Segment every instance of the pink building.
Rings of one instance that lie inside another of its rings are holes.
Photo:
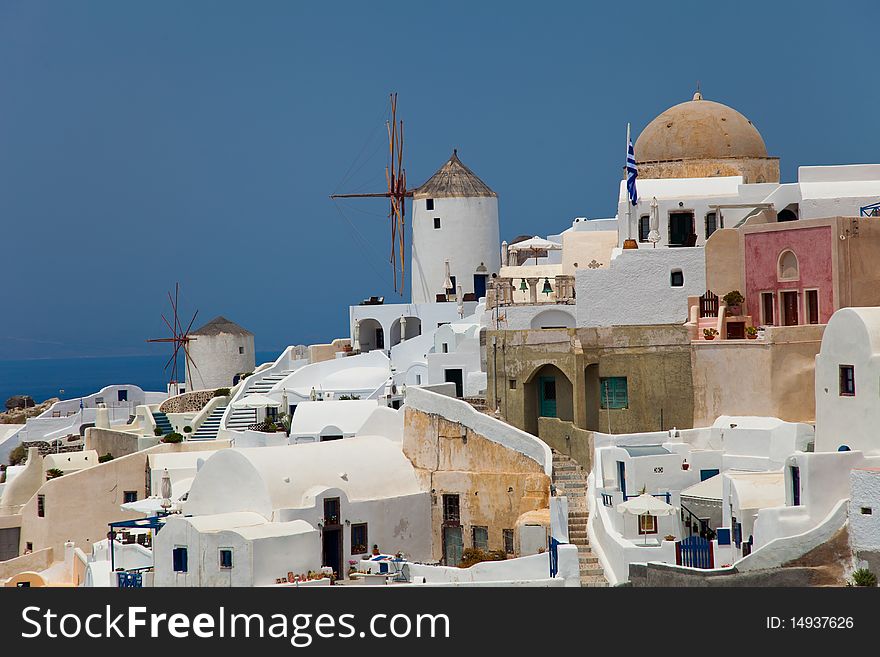
[[[839,274],[836,267],[838,234],[832,221],[812,220],[808,222],[790,222],[749,226],[744,229],[743,244],[746,307],[755,324],[771,325],[826,324],[836,308],[835,282]]]

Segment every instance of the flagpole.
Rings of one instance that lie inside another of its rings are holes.
[[[631,233],[632,205],[629,197],[628,190],[627,191],[627,222],[626,239],[631,241],[632,237]],[[627,123],[626,148],[627,155],[629,151],[630,135],[630,122]],[[625,168],[625,181],[628,181],[628,173]]]

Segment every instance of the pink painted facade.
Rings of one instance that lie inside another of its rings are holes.
[[[744,292],[748,314],[752,316],[756,324],[763,323],[762,304],[762,293],[772,292],[774,296],[774,325],[784,324],[785,303],[793,301],[794,297],[783,297],[782,291],[797,292],[797,317],[799,325],[810,323],[806,292],[815,289],[818,300],[818,323],[827,323],[834,311],[833,256],[834,241],[831,226],[799,228],[795,225],[790,229],[751,232],[744,235],[744,263],[746,288]],[[797,274],[795,280],[780,280],[780,258],[784,252],[790,250],[797,257]]]

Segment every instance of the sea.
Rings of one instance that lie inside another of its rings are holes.
[[[147,391],[165,392],[169,377],[164,368],[169,356],[156,354],[143,356],[114,356],[87,358],[41,359],[23,360],[0,360],[0,411],[4,410],[3,403],[10,397],[16,395],[29,395],[38,403],[50,398],[73,399],[91,394],[110,384],[134,384]],[[256,364],[274,361],[281,351],[256,351]]]

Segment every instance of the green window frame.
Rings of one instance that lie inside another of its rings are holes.
[[[602,377],[600,380],[600,409],[624,409],[628,408],[628,386],[626,377]]]

